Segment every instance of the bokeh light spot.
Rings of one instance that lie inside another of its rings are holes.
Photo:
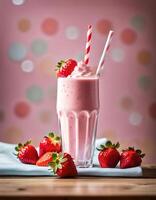
[[[22,32],[26,32],[30,30],[31,24],[30,20],[25,18],[23,18],[19,20],[18,25],[18,29]]]
[[[148,90],[152,85],[152,81],[150,77],[148,76],[140,76],[138,80],[138,84],[140,88],[144,90]]]
[[[127,111],[131,110],[133,106],[133,102],[131,98],[128,96],[124,96],[126,97],[122,97],[120,101],[120,105],[122,109]]]
[[[21,65],[21,70],[22,68],[23,72],[28,72],[26,73],[31,72],[34,70],[34,63],[30,60],[24,60]]]
[[[156,102],[154,102],[150,104],[149,109],[149,114],[151,118],[156,120]]]
[[[75,26],[71,26],[67,27],[65,31],[65,36],[66,34],[67,39],[71,40],[75,40],[79,37],[80,33],[79,29]]]
[[[142,51],[138,52],[137,57],[139,63],[143,65],[147,65],[151,63],[151,57],[152,57],[150,52],[146,50],[140,50]]]
[[[26,96],[30,101],[35,102],[41,102],[43,99],[43,94],[44,96],[42,88],[41,88],[38,86],[34,85],[30,87],[26,90]]]
[[[15,42],[17,43],[12,43],[10,47],[9,48],[8,55],[11,60],[16,61],[20,61],[25,58],[27,51],[26,47],[22,44],[20,43],[19,43]]]
[[[96,25],[96,28],[98,32],[102,34],[107,35],[110,30],[112,29],[112,25],[111,21],[110,21],[106,19],[102,19],[98,21]]]
[[[136,112],[132,112],[129,117],[129,123],[132,125],[136,126],[140,125],[143,119],[143,117],[140,113]]]
[[[121,39],[123,43],[128,45],[132,44],[136,41],[137,37],[137,33],[133,30],[129,28],[125,29],[121,32]]]
[[[46,41],[42,39],[36,39],[32,42],[31,49],[32,47],[32,52],[35,54],[33,55],[40,56],[46,53],[48,46]]]
[[[133,16],[131,20],[131,24],[133,27],[134,28],[137,30],[142,31],[144,29],[145,25],[145,20],[143,16],[135,15],[137,16]]]
[[[41,111],[39,117],[41,122],[46,123],[47,123],[51,122],[52,118],[52,113],[48,110],[43,110],[45,111]]]
[[[122,62],[124,59],[125,55],[124,51],[120,48],[116,48],[111,51],[111,55],[112,59],[116,62]]]
[[[12,0],[12,3],[15,5],[22,5],[27,1],[25,0]]]
[[[50,18],[46,18],[46,20],[45,18],[41,25],[41,28],[43,32],[47,35],[52,35],[57,33],[58,29],[58,22],[54,19]]]
[[[28,116],[30,112],[31,108],[30,110],[30,105],[26,102],[22,101],[20,102],[19,102],[15,105],[14,110],[15,115],[18,117],[23,118]]]
[[[55,67],[52,62],[52,60],[50,56],[46,56],[48,57],[44,57],[39,63],[38,68],[40,71],[41,72],[46,75],[47,75],[51,76],[55,74]]]

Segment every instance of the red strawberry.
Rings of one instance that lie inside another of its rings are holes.
[[[18,153],[17,152],[17,156],[22,163],[31,164],[36,164],[36,163],[38,159],[38,155],[37,151],[33,145],[32,147],[31,143],[30,145],[31,141],[27,141],[24,145],[20,143],[19,142],[18,146],[15,147],[15,149]]]
[[[60,177],[73,177],[77,176],[77,170],[73,160],[71,156],[69,155],[71,154],[65,153],[53,153],[52,155],[52,159],[53,161],[49,163],[49,165],[52,169],[52,171]]]
[[[71,74],[77,64],[77,63],[76,61],[72,59],[67,59],[69,60],[61,60],[61,61],[57,63],[56,70],[57,77],[66,77]]]
[[[38,161],[36,163],[37,166],[48,166],[49,163],[52,162],[52,152],[48,152],[46,153],[40,157]]]
[[[61,152],[62,148],[61,150],[61,138],[56,134],[52,132],[47,135],[49,136],[45,136],[42,140],[39,145],[39,157],[40,157],[47,152]]]
[[[134,147],[130,147],[127,149],[122,151],[124,152],[121,153],[120,164],[120,168],[127,168],[139,166],[141,165],[142,159],[145,155],[146,154],[142,154],[142,151],[138,149],[136,150],[135,151]]]
[[[116,144],[112,144],[112,142],[111,141],[107,141],[105,145],[100,145],[101,149],[96,149],[100,151],[99,156],[98,154],[98,159],[101,167],[104,168],[115,168],[118,163],[120,159],[120,155],[117,149],[118,147],[119,149],[120,144],[117,142]]]

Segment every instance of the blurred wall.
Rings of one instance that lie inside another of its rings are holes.
[[[115,32],[105,64],[105,68],[100,80],[100,100],[101,106],[99,120],[97,137],[106,137],[121,142],[122,148],[133,145],[141,148],[146,154],[145,163],[152,163],[156,162],[155,150],[156,132],[156,58],[155,54],[156,34],[155,22],[156,16],[156,1],[146,0],[81,0],[77,1],[67,0],[0,0],[0,140],[4,142],[16,143],[31,138],[37,146],[39,141],[48,131],[53,130],[58,132],[57,117],[55,108],[56,100],[56,79],[54,69],[56,64],[60,59],[73,58],[79,60],[83,59],[83,54],[85,45],[87,25],[92,24],[94,28],[90,59],[90,66],[97,66],[108,31],[112,28]]]

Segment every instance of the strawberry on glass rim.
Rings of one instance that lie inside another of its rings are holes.
[[[44,136],[44,137],[41,141],[39,145],[39,157],[40,157],[47,152],[61,152],[62,150],[61,144],[61,140],[60,136],[59,136],[56,134],[52,132],[51,132],[47,135],[49,136]]]
[[[64,61],[64,60],[59,61],[57,64],[56,69],[56,73],[57,77],[66,77],[72,73],[74,69],[77,64],[78,63],[74,60],[72,59],[68,59]]]

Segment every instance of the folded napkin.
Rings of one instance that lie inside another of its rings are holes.
[[[0,142],[0,175],[13,175],[32,176],[53,176],[55,175],[51,174],[48,167],[41,167],[33,165],[24,164],[19,161],[13,153],[16,151],[14,149],[15,145],[13,144],[8,144]],[[77,168],[79,176],[122,176],[131,177],[142,176],[142,171],[141,167],[137,167],[125,169],[121,169],[117,167],[115,168],[101,168],[99,167],[97,158],[98,152],[99,151],[95,150],[93,162],[94,163],[94,167],[90,168]],[[97,139],[96,142],[96,147],[98,147],[102,142],[103,144],[107,141],[104,137],[103,139]]]

